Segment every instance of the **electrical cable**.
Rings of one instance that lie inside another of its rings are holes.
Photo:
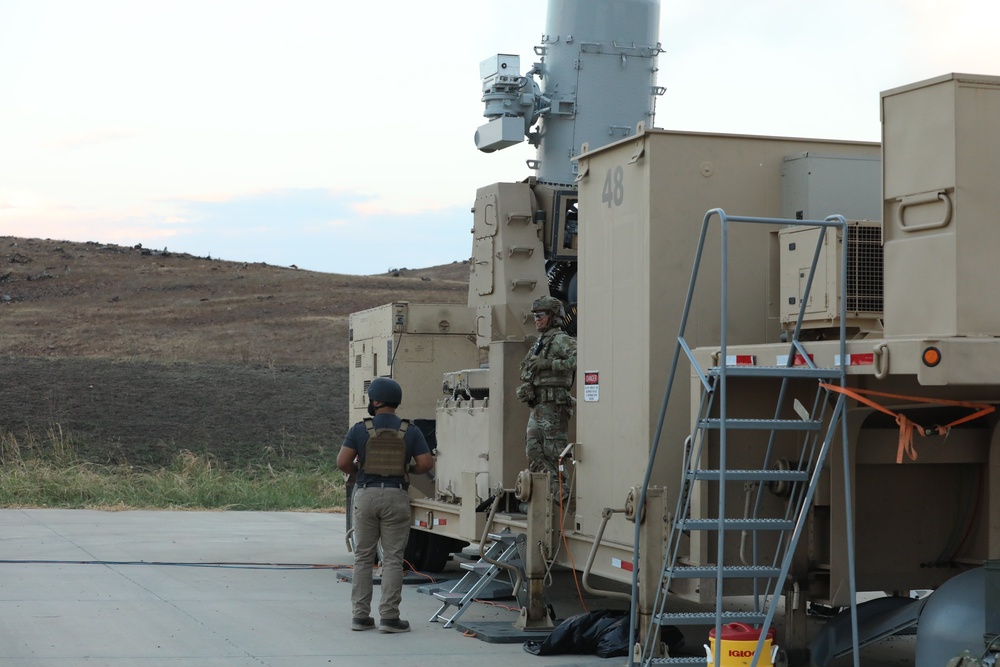
[[[564,528],[564,511],[563,504],[562,483],[563,457],[560,456],[558,470],[559,492],[559,517],[560,533],[570,561],[572,577],[575,585],[582,608],[585,612],[589,611],[584,600],[577,576],[577,571],[571,550],[569,547]],[[575,482],[575,472],[569,485],[569,492],[571,495]]]
[[[399,346],[401,342],[403,336],[403,332],[401,329],[399,335],[393,343],[393,348],[391,356],[388,360],[389,370],[389,377],[393,378],[394,362],[395,358],[398,352]]]
[[[520,607],[513,607],[506,605],[501,604],[493,601],[483,599],[475,598],[473,602],[496,607],[509,611],[520,611]],[[516,601],[516,595],[515,598]]]
[[[352,569],[351,565],[297,563],[228,562],[206,562],[202,563],[188,562],[156,561],[122,561],[100,560],[56,560],[34,559],[0,559],[0,565],[84,565],[129,566],[139,565],[156,566],[185,567],[195,567],[229,569],[264,569],[279,570]]]
[[[979,513],[981,489],[984,482],[984,475],[985,469],[975,474],[975,483],[966,486],[966,497],[956,519],[953,523],[950,536],[939,554],[932,563],[938,566],[950,564],[957,557],[970,535]]]
[[[981,661],[984,660],[991,651],[999,639],[1000,641],[1000,635],[997,635],[990,641],[980,659]]]
[[[949,555],[948,562],[953,561],[959,554],[971,535],[974,526],[978,517],[982,495],[982,487],[985,481],[986,473],[986,467],[984,466],[977,477],[977,484],[973,493],[973,506],[969,513],[966,527],[962,537],[954,551]]]
[[[562,464],[562,458],[560,455],[557,474],[559,497],[559,508],[558,517],[560,532],[563,537],[563,543],[556,542],[556,547],[550,558],[546,558],[544,549],[542,543],[539,541],[539,550],[540,556],[546,564],[546,568],[543,580],[546,587],[552,586],[553,580],[551,574],[552,569],[555,565],[559,554],[565,542],[565,538],[563,528],[564,519],[562,505],[562,476],[561,472]],[[567,552],[569,552],[567,544]]]
[[[415,568],[408,560],[404,559],[404,565],[408,566],[410,572],[414,574],[425,578],[431,583],[437,583],[437,580],[431,575],[420,571]]]

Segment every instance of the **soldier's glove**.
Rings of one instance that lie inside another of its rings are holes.
[[[535,395],[534,386],[530,383],[526,382],[519,385],[516,389],[516,395],[519,400],[530,405],[535,399]]]
[[[534,371],[551,369],[553,366],[553,360],[543,357],[534,357],[527,362],[527,366],[530,372],[534,373]]]

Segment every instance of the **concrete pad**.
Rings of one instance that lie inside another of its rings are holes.
[[[146,667],[302,667],[326,664],[385,665],[387,657],[395,667],[451,666],[506,667],[515,661],[541,665],[599,664],[614,667],[616,662],[571,655],[540,657],[527,654],[520,644],[490,644],[428,620],[439,605],[436,599],[407,586],[402,603],[403,617],[411,621],[412,633],[398,635],[350,631],[350,585],[336,576],[349,570],[354,559],[345,546],[345,516],[338,514],[306,513],[38,510],[0,510],[0,664],[27,667],[92,665]],[[504,604],[474,604],[465,614],[466,620],[513,624],[518,611]],[[461,576],[457,568],[445,577]]]
[[[519,613],[513,600],[483,601],[472,604],[451,629],[429,620],[441,604],[429,592],[448,579],[450,584],[464,573],[455,562],[441,575],[413,577],[403,593],[402,611],[413,632],[398,635],[350,631],[350,583],[337,577],[350,572],[354,557],[346,548],[344,514],[313,513],[132,511],[110,512],[77,510],[0,509],[0,664],[21,667],[196,667],[310,667],[327,664],[382,667],[388,661],[395,667],[506,667],[515,664],[623,667],[626,658],[602,660],[590,655],[536,656],[523,651],[523,640],[543,641],[545,633],[524,634],[512,627]],[[569,572],[555,572],[547,594],[559,621],[587,609],[628,608],[628,601],[606,599],[579,592]],[[899,637],[861,652],[865,667],[913,664],[913,636]],[[688,629],[690,649],[695,655],[702,642],[695,629]],[[838,660],[833,667],[851,665],[849,657]]]

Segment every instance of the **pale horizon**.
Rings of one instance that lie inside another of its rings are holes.
[[[250,1],[0,0],[0,235],[157,248],[232,261],[260,262],[333,273],[371,274],[402,266],[419,268],[461,261],[471,255],[471,210],[477,188],[499,181],[519,181],[532,174],[524,162],[535,155],[527,143],[489,155],[476,151],[472,135],[483,121],[478,64],[496,53],[518,53],[526,71],[545,25],[546,2],[523,0],[440,0],[432,5],[394,0],[377,3],[329,3],[318,0]],[[990,33],[1000,10],[973,0],[850,0],[840,3],[797,3],[786,0],[683,0],[661,4],[659,83],[667,92],[657,100],[656,127],[678,130],[879,142],[879,96],[882,91],[953,72],[1000,75],[1000,49]]]

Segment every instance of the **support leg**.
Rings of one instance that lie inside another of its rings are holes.
[[[551,533],[553,529],[552,499],[550,494],[549,475],[544,473],[530,473],[531,495],[528,503],[527,526],[527,547],[525,557],[525,583],[527,590],[526,605],[522,607],[520,616],[514,625],[520,629],[532,631],[550,630],[555,626],[548,614],[544,596],[544,578],[547,567],[546,556],[551,555]]]

